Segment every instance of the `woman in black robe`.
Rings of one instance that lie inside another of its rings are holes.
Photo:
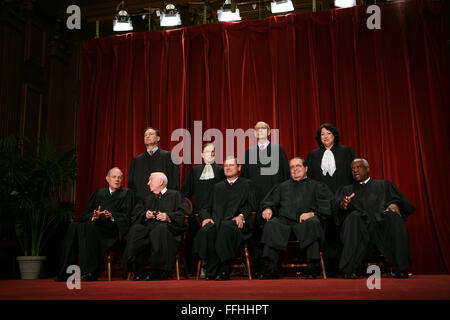
[[[339,132],[336,127],[328,123],[324,123],[318,128],[315,139],[320,147],[309,152],[306,159],[308,170],[308,177],[326,184],[334,194],[338,188],[351,184],[353,180],[351,172],[351,164],[355,156],[352,148],[344,145],[340,145],[340,137]],[[338,222],[335,218],[326,221],[325,240],[323,251],[327,263],[327,268],[331,277],[337,272],[338,261],[342,247],[340,238]]]
[[[208,205],[209,198],[215,184],[221,181],[225,178],[223,167],[219,166],[214,162],[215,152],[215,148],[212,143],[208,143],[202,146],[202,156],[204,163],[200,165],[192,167],[188,172],[182,184],[181,193],[187,198],[193,199],[193,205],[192,212],[197,215],[202,208]],[[192,250],[193,240],[200,227],[194,214],[189,218],[189,226],[186,237],[187,246],[189,249],[187,260],[190,261],[192,256]]]

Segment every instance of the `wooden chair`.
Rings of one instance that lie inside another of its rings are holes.
[[[280,269],[296,269],[307,268],[308,264],[301,262],[300,257],[302,253],[302,249],[300,247],[300,242],[294,238],[291,232],[291,237],[288,243],[288,248],[285,253],[284,258],[280,266]],[[320,252],[320,267],[322,272],[322,276],[325,281],[327,278],[325,265],[323,256],[323,252]],[[288,255],[293,250],[297,252],[292,255]],[[291,258],[290,262],[287,261]]]

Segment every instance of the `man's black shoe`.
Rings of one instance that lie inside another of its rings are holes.
[[[317,277],[314,273],[310,272],[306,274],[306,279],[310,280],[311,279],[317,279]]]
[[[354,273],[349,273],[344,275],[344,278],[347,279],[359,279],[359,277],[356,273],[352,272]]]
[[[133,276],[133,279],[131,280],[136,281],[142,281],[147,277],[143,274],[137,273]]]
[[[215,280],[216,278],[216,276],[214,275],[208,275],[204,278],[207,280]]]
[[[260,278],[260,279],[264,280],[279,279],[279,274],[277,273],[267,273],[263,274]]]
[[[67,280],[69,276],[69,274],[58,274],[54,279],[54,281],[59,282],[63,282],[67,281]]]
[[[228,273],[226,272],[221,272],[216,278],[216,280],[224,281],[225,280],[229,280],[230,278]]]
[[[160,274],[156,272],[151,272],[145,277],[145,281],[153,281],[160,280]]]
[[[81,276],[81,279],[87,281],[96,281],[97,279],[97,278],[94,274],[90,273],[88,273],[86,274]]]
[[[397,272],[399,273],[394,273],[394,278],[402,279],[406,279],[409,278],[409,274],[406,272]]]
[[[160,274],[159,279],[160,280],[165,280],[169,278],[169,274],[165,272],[164,272]]]

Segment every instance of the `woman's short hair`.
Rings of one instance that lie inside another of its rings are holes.
[[[319,147],[324,148],[324,146],[321,140],[321,132],[323,128],[330,131],[334,136],[334,145],[338,145],[340,141],[340,138],[338,129],[336,127],[329,123],[323,123],[319,128],[316,133],[316,137],[315,138],[317,142]]]

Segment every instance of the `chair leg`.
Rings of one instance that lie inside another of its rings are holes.
[[[107,269],[108,281],[111,281],[111,254],[108,254],[107,261]]]
[[[250,260],[248,248],[246,243],[244,247],[245,252],[246,264],[247,267],[249,280],[252,280],[252,276]]]
[[[132,278],[132,273],[130,272],[128,272],[127,279],[129,282]]]
[[[176,274],[177,280],[180,280],[180,273],[179,266],[179,262],[180,256],[179,258],[180,253],[178,251],[176,258]]]
[[[184,253],[187,251],[183,251],[182,254],[182,261],[184,273],[185,279],[189,279],[189,276],[187,266],[186,254]]]
[[[202,260],[199,259],[197,266],[196,279],[197,280],[199,280],[200,276],[201,269],[202,265]]]
[[[320,252],[320,263],[322,271],[323,279],[325,280],[327,279],[325,265],[323,257],[323,253],[321,252]]]

